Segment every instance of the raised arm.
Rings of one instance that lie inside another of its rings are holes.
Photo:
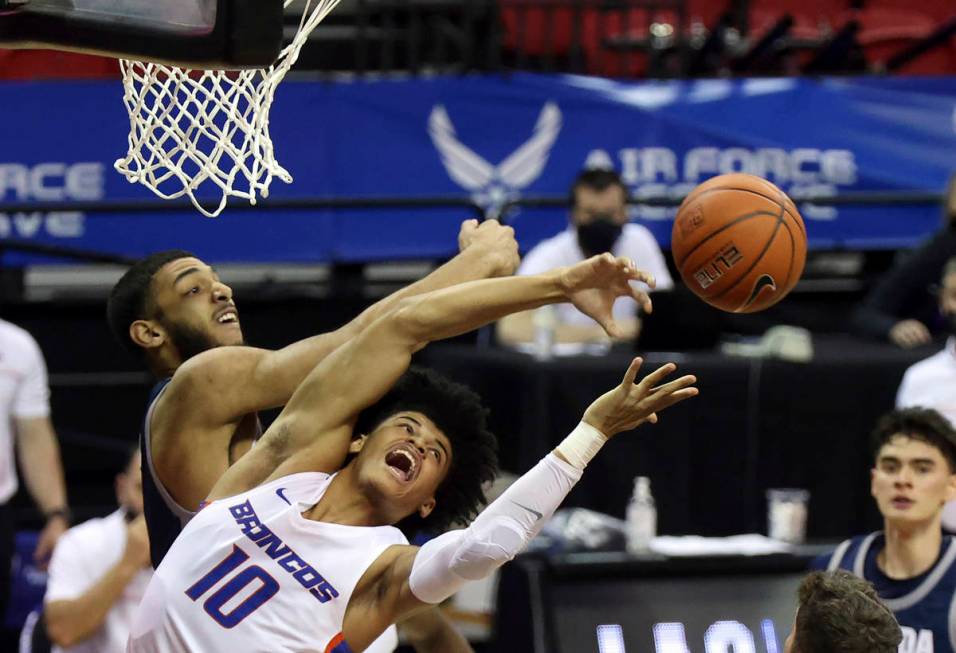
[[[602,310],[593,317],[614,328],[609,311],[615,297],[627,295],[647,303],[647,295],[630,287],[632,279],[653,283],[653,278],[635,268],[629,260],[605,254],[568,268],[563,268],[541,275],[476,281],[408,299],[322,361],[307,377],[254,450],[228,471],[209,497],[229,496],[258,484],[270,474],[275,477],[306,470],[336,471],[344,460],[351,437],[351,427],[359,412],[379,400],[406,370],[413,354],[431,341],[462,334],[514,312],[563,301],[583,301]]]
[[[491,220],[480,225],[473,220],[464,222],[459,238],[460,254],[421,280],[383,299],[338,330],[303,340],[276,351],[245,347],[220,347],[198,354],[181,365],[155,406],[150,423],[153,464],[166,488],[180,505],[195,509],[229,466],[241,455],[255,433],[253,420],[241,423],[247,416],[260,410],[284,405],[308,373],[328,355],[408,297],[471,280],[511,273],[518,263],[517,247],[512,230]]]
[[[518,249],[512,228],[491,219],[480,224],[474,219],[463,222],[459,235],[460,254],[425,277],[375,303],[347,324],[332,332],[289,345],[264,357],[255,370],[254,384],[272,388],[277,393],[269,407],[284,405],[309,372],[327,355],[366,329],[380,317],[391,311],[406,299],[476,280],[506,276],[513,273],[519,262]]]
[[[631,363],[621,383],[594,401],[585,413],[581,423],[554,451],[517,481],[477,517],[468,528],[446,533],[420,547],[392,547],[372,566],[360,582],[346,615],[343,631],[347,641],[359,648],[394,620],[441,601],[456,592],[466,581],[484,578],[519,553],[539,531],[580,478],[585,467],[607,439],[647,422],[656,422],[660,411],[697,393],[695,377],[687,375],[665,383],[666,377],[677,369],[673,364],[664,365],[635,384],[641,361],[638,357]]]

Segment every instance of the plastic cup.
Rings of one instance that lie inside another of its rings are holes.
[[[795,488],[776,488],[767,490],[766,495],[767,499],[768,535],[772,539],[793,544],[801,544],[805,541],[809,494],[807,490]]]

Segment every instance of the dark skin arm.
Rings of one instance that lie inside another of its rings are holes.
[[[195,510],[230,464],[247,449],[256,432],[255,412],[284,405],[302,381],[318,363],[407,298],[472,280],[510,274],[519,262],[512,229],[491,221],[478,225],[476,221],[465,221],[459,237],[461,253],[423,279],[385,298],[339,329],[303,340],[276,351],[247,347],[222,347],[197,355],[180,366],[169,385],[157,402],[150,424],[153,461],[161,481],[179,505]]]

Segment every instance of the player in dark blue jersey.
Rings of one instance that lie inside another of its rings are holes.
[[[887,413],[878,423],[873,435],[875,447],[875,463],[871,473],[871,492],[884,519],[884,530],[844,541],[830,556],[818,559],[815,567],[832,569],[843,568],[871,582],[884,602],[894,613],[902,628],[903,640],[899,648],[900,653],[956,653],[956,539],[943,533],[941,523],[943,504],[956,497],[956,432],[946,419],[932,409],[910,408]]]
[[[423,279],[385,298],[339,329],[300,341],[276,351],[244,346],[241,325],[231,289],[220,280],[214,269],[187,251],[175,250],[156,253],[132,266],[111,291],[107,317],[114,335],[127,348],[140,356],[157,379],[144,420],[142,439],[144,502],[154,566],[158,564],[182,528],[223,473],[250,448],[261,430],[256,412],[284,405],[305,376],[324,358],[404,298],[477,279],[511,274],[519,261],[512,228],[490,221],[480,224],[471,219],[463,224],[459,237],[460,254]]]

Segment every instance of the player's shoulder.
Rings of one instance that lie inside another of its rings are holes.
[[[200,353],[190,358],[177,368],[170,379],[168,396],[186,392],[192,397],[195,392],[204,392],[216,393],[221,392],[223,386],[246,382],[246,377],[269,351],[264,349],[240,345],[217,347]]]
[[[935,354],[914,363],[907,368],[904,374],[904,378],[911,380],[930,373],[936,370],[942,365],[947,364],[953,355],[947,346]]]
[[[0,345],[5,351],[9,350],[11,354],[25,354],[34,355],[40,352],[39,346],[31,334],[25,329],[15,324],[0,319]]]
[[[847,568],[852,565],[856,554],[864,543],[873,540],[880,532],[872,533],[855,536],[844,540],[835,546],[832,551],[819,555],[811,561],[810,569],[824,571],[833,568]]]

